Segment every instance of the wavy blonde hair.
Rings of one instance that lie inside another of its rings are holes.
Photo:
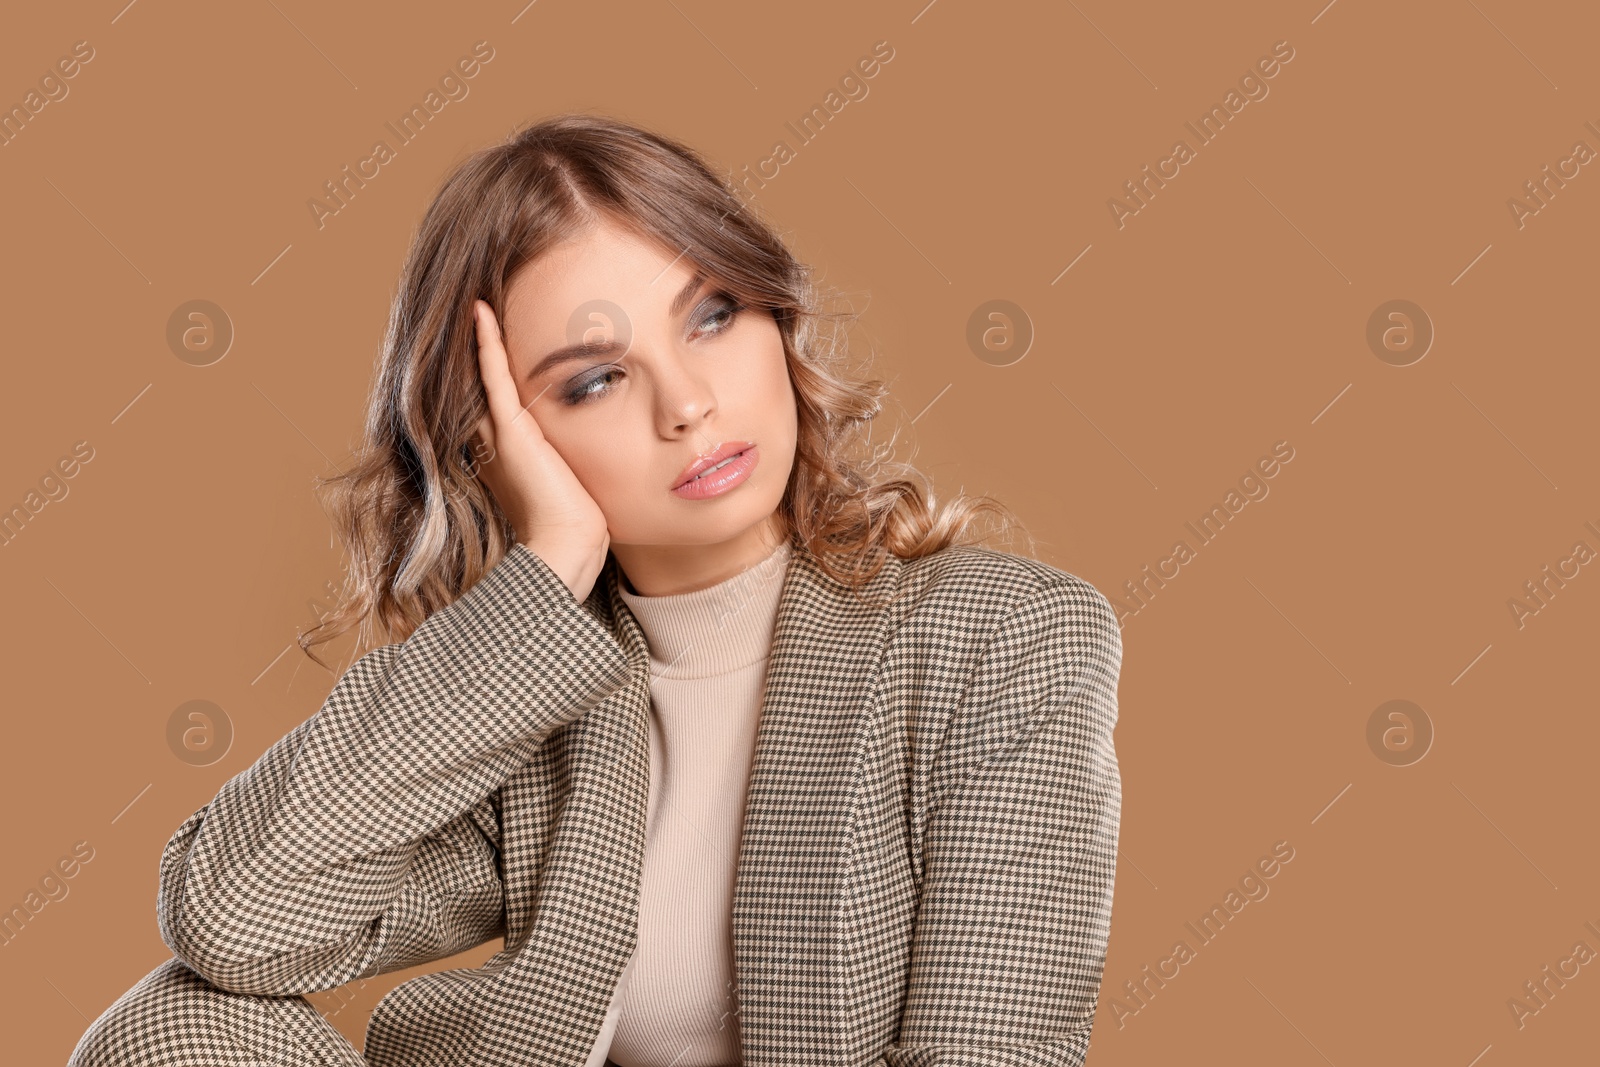
[[[298,639],[303,652],[326,667],[312,649],[359,625],[358,646],[405,640],[429,615],[452,602],[495,565],[514,544],[512,527],[473,469],[473,427],[489,405],[479,373],[472,303],[482,297],[500,314],[510,281],[520,268],[603,217],[685,255],[749,309],[770,311],[777,322],[799,408],[796,461],[779,509],[793,540],[810,550],[826,573],[857,591],[882,568],[885,552],[907,560],[990,537],[975,521],[985,512],[1008,534],[1022,525],[993,498],[961,496],[939,503],[925,475],[891,459],[893,440],[872,446],[869,425],[888,389],[881,380],[852,377],[842,330],[854,316],[826,310],[808,269],[796,260],[776,233],[692,149],[664,136],[612,118],[572,113],[536,123],[467,158],[443,182],[418,227],[402,270],[370,391],[363,439],[351,469],[318,482],[318,491],[350,558],[338,603]]]

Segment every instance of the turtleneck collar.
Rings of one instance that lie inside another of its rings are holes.
[[[780,596],[792,551],[791,541],[785,540],[762,561],[715,585],[681,594],[646,596],[629,592],[625,581],[619,581],[616,590],[643,630],[650,652],[652,677],[681,679],[721,675],[750,665],[769,655]]]

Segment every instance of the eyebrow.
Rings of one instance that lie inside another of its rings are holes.
[[[569,362],[605,357],[622,350],[624,346],[615,339],[591,342],[580,342],[557,349],[540,359],[527,376],[526,380],[532,381],[556,366]],[[705,271],[697,270],[673,299],[669,309],[671,315],[676,316],[697,294],[707,279]]]

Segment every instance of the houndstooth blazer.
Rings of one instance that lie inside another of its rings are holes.
[[[891,557],[858,601],[797,541],[780,597],[751,773],[732,914],[742,1063],[748,1067],[931,1067],[1081,1065],[1087,1051],[1107,947],[1122,793],[1113,741],[1122,646],[1112,606],[1090,583],[1041,562],[980,547],[956,546],[912,562]],[[366,652],[339,679],[323,706],[183,822],[163,851],[158,911],[162,937],[177,957],[220,989],[259,995],[302,994],[437,960],[503,935],[505,947],[482,966],[424,973],[393,988],[370,1016],[364,1054],[373,1067],[585,1065],[634,944],[648,792],[649,654],[642,631],[620,597],[614,559],[582,604],[538,555],[518,543],[468,591],[402,641]]]

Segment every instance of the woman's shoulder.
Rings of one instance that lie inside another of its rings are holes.
[[[899,575],[900,599],[916,613],[937,617],[1004,618],[1026,603],[1039,599],[1073,607],[1116,622],[1116,615],[1107,597],[1087,579],[1044,561],[979,545],[953,545],[919,558],[903,561]]]
[[[912,673],[965,676],[996,651],[1030,649],[1039,655],[1076,657],[1086,655],[1120,657],[1120,624],[1112,604],[1091,582],[1072,572],[1039,560],[977,545],[950,546],[923,557],[901,561],[896,583],[895,608],[886,657],[918,665]]]
[[[981,546],[951,546],[924,557],[902,561],[898,578],[900,612],[884,654],[882,674],[894,704],[911,709],[908,718],[930,751],[938,753],[928,779],[935,783],[954,781],[1024,734],[1052,709],[1067,707],[1073,693],[1091,694],[1103,723],[1115,722],[1114,699],[1123,651],[1118,618],[1109,600],[1086,578],[1043,561]]]

